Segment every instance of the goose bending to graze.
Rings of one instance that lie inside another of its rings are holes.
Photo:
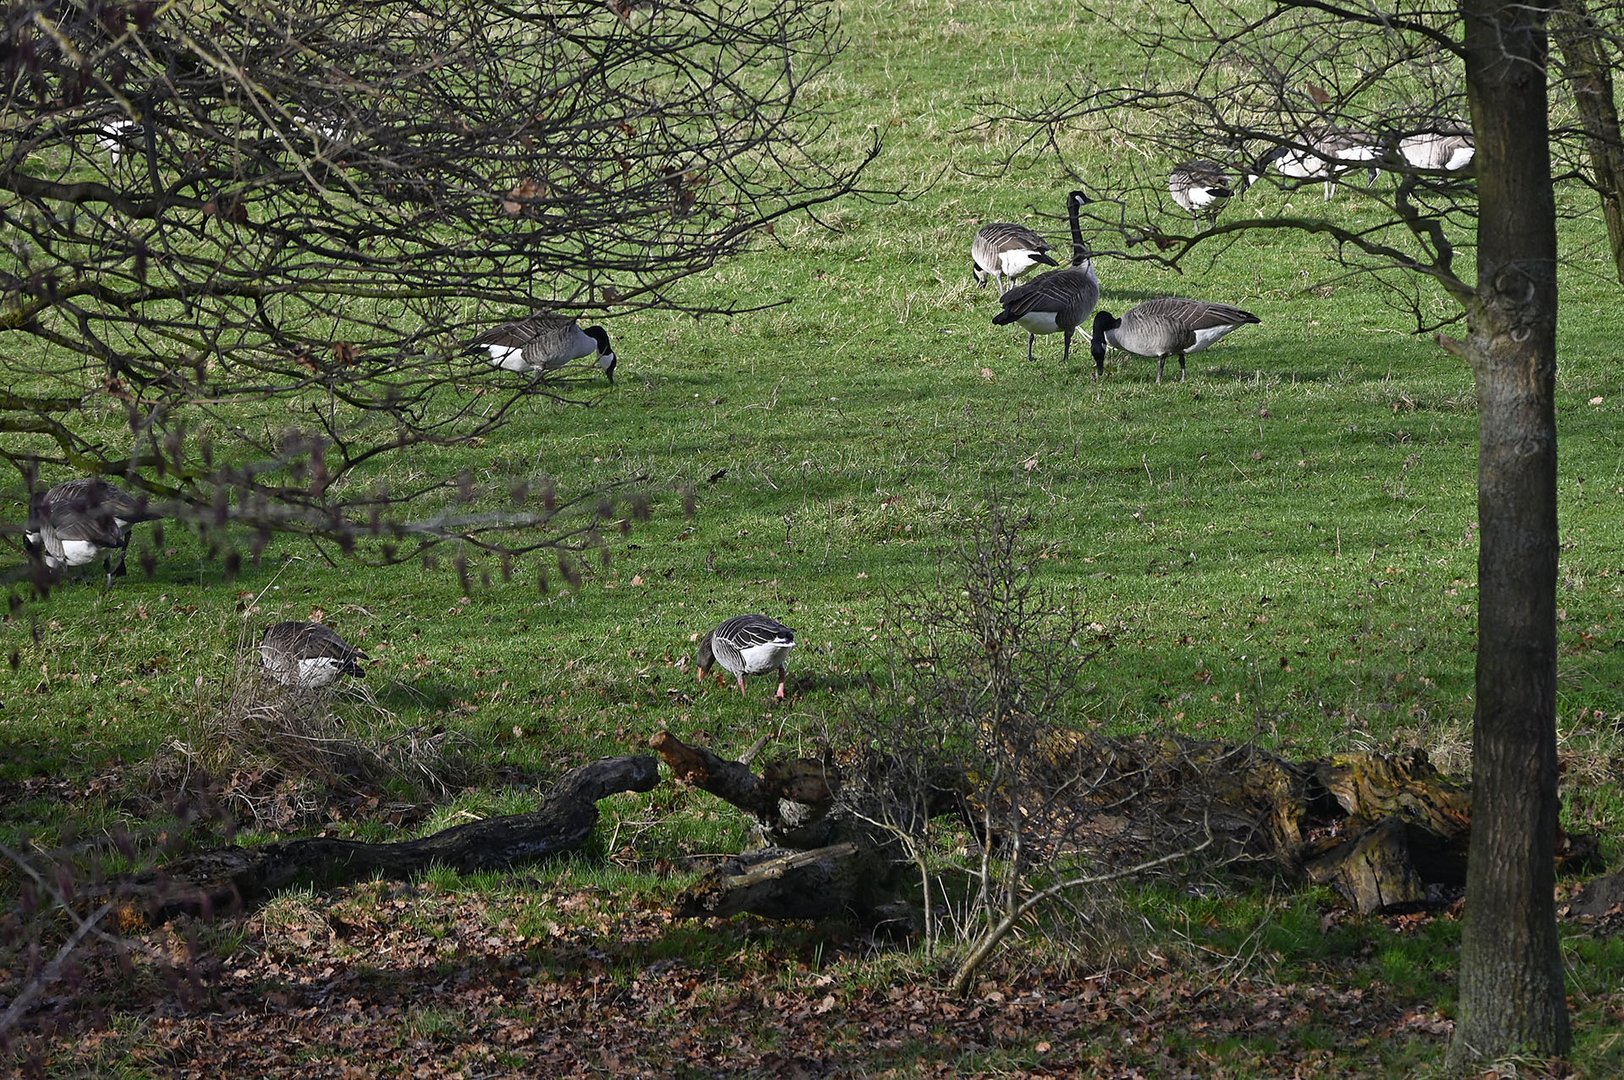
[[[164,515],[147,511],[145,497],[134,496],[98,476],[68,481],[54,486],[34,499],[23,536],[26,551],[50,570],[87,565],[103,552],[107,552],[106,585],[110,587],[115,577],[126,573],[125,558],[133,524],[158,519]]]
[[[612,385],[617,360],[606,330],[600,326],[580,328],[574,318],[550,312],[544,312],[497,326],[475,337],[467,347],[472,351],[485,351],[491,364],[508,371],[541,374],[561,368],[573,360],[595,355],[600,368]]]
[[[1208,159],[1196,159],[1176,166],[1169,174],[1168,187],[1175,202],[1193,217],[1204,216],[1210,221],[1215,220],[1219,212],[1234,194],[1234,181],[1219,162]]]
[[[95,140],[98,147],[108,155],[110,165],[116,168],[127,147],[137,139],[141,130],[141,125],[138,121],[123,117],[116,117],[101,123]]]
[[[775,697],[781,701],[785,696],[786,677],[785,664],[788,653],[795,646],[794,630],[762,613],[730,617],[700,639],[696,657],[697,678],[704,681],[712,667],[718,664],[736,677],[741,696],[745,691],[745,676],[776,670],[780,678]]]
[[[1032,350],[1036,334],[1062,333],[1064,337],[1063,359],[1068,362],[1073,335],[1098,302],[1100,289],[1089,250],[1083,238],[1079,218],[1080,207],[1090,201],[1084,192],[1072,191],[1067,200],[1073,250],[1071,266],[1047,272],[1027,283],[1005,292],[1000,299],[1003,310],[991,320],[998,325],[1017,323],[1028,331],[1028,360],[1033,359]]]
[[[1006,277],[1011,286],[1019,276],[1039,264],[1059,267],[1057,261],[1048,254],[1052,247],[1045,239],[1029,227],[1015,223],[995,222],[984,226],[974,236],[971,251],[973,273],[979,287],[985,287],[990,274],[996,279],[1000,294],[1006,290]]]
[[[1409,135],[1399,139],[1398,148],[1405,162],[1413,168],[1454,172],[1466,168],[1475,157],[1475,144],[1470,133],[1429,131]]]
[[[1323,179],[1325,202],[1332,199],[1338,177],[1363,167],[1369,183],[1374,183],[1379,171],[1373,163],[1382,157],[1380,141],[1372,137],[1338,130],[1330,130],[1309,138],[1304,146],[1287,145],[1279,146],[1262,156],[1250,169],[1247,178],[1248,186],[1257,181],[1271,165],[1280,175],[1295,179]]]
[[[327,687],[343,676],[364,677],[364,672],[358,662],[371,659],[324,624],[306,621],[284,621],[268,626],[258,647],[265,672],[281,685],[299,689],[317,689]]]
[[[1235,306],[1176,297],[1166,297],[1145,301],[1124,313],[1120,319],[1103,310],[1096,314],[1093,324],[1091,350],[1096,366],[1096,379],[1103,373],[1105,349],[1107,344],[1128,352],[1158,359],[1157,382],[1162,382],[1167,356],[1178,357],[1180,381],[1185,378],[1186,356],[1203,350],[1242,325],[1261,323],[1258,317]]]

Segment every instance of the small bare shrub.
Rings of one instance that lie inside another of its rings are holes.
[[[964,992],[983,963],[1007,940],[1025,938],[1031,957],[1050,963],[1088,957],[1106,965],[1121,959],[1141,925],[1117,899],[1112,883],[1180,860],[1209,844],[1201,768],[1176,738],[1111,741],[1093,732],[1080,680],[1100,629],[1086,618],[1079,596],[1040,586],[1034,576],[1037,557],[1021,539],[1025,523],[994,504],[971,523],[962,546],[934,591],[889,597],[886,640],[902,651],[887,658],[890,678],[857,722],[870,766],[865,782],[849,788],[852,810],[885,828],[917,869],[924,901],[928,953],[945,939],[957,943],[953,989]]]

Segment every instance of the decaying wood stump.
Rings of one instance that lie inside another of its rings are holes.
[[[1044,748],[1045,763],[1030,783],[1052,788],[1069,777],[1089,777],[1063,809],[1035,794],[1028,804],[1060,824],[1036,836],[1047,854],[1086,853],[1112,866],[1136,863],[1153,854],[1189,848],[1207,834],[1223,860],[1266,861],[1289,875],[1332,885],[1362,912],[1399,910],[1451,897],[1464,884],[1471,801],[1466,787],[1438,774],[1421,751],[1393,755],[1362,751],[1298,763],[1249,747],[1166,737],[1108,741],[1085,733],[1059,733]],[[801,759],[772,765],[761,774],[662,732],[651,741],[676,776],[752,814],[767,846],[727,861],[680,898],[678,914],[689,916],[749,912],[771,918],[852,917],[865,924],[914,921],[904,899],[913,869],[893,834],[841,806],[839,772],[830,763]],[[943,784],[974,806],[980,796],[968,776]],[[1021,799],[1008,779],[997,795],[1007,803]],[[950,799],[926,812],[946,812]]]
[[[679,782],[691,784],[751,814],[766,846],[728,859],[679,897],[675,913],[680,917],[725,916],[747,912],[771,919],[849,919],[869,928],[908,932],[917,928],[919,915],[902,896],[899,881],[900,858],[893,838],[876,826],[835,809],[842,773],[830,759],[795,758],[769,763],[759,776],[741,762],[723,759],[703,747],[689,746],[665,731],[650,740]]]
[[[531,813],[492,818],[457,826],[423,838],[393,843],[373,843],[318,837],[271,843],[252,848],[230,847],[179,860],[157,872],[113,878],[104,888],[106,893],[157,922],[185,912],[210,917],[219,912],[238,910],[273,892],[297,885],[329,887],[381,874],[398,879],[440,864],[464,873],[506,869],[576,850],[587,840],[598,820],[598,800],[621,791],[650,791],[659,783],[656,759],[643,755],[601,759],[566,773],[550,791],[541,809]]]

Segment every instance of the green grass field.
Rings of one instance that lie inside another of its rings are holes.
[[[970,237],[986,220],[1027,220],[1064,248],[1063,195],[1078,182],[1037,151],[1004,165],[1024,134],[1012,125],[981,126],[991,102],[1035,103],[1083,67],[1133,66],[1128,44],[1097,32],[1081,6],[1043,36],[1027,27],[1049,4],[846,0],[844,53],[816,89],[849,153],[877,129],[886,146],[868,181],[911,190],[903,202],[843,202],[812,221],[785,222],[757,251],[685,282],[684,301],[782,305],[729,320],[647,312],[613,319],[620,383],[585,409],[530,402],[508,431],[477,450],[426,453],[399,469],[548,472],[563,488],[647,474],[656,510],[568,589],[546,557],[463,594],[453,571],[330,565],[312,547],[282,539],[231,582],[195,535],[172,527],[150,577],[136,571],[104,595],[93,576],[20,608],[1,626],[0,842],[40,851],[165,822],[162,760],[226,695],[242,642],[269,621],[321,613],[374,658],[366,682],[394,728],[454,732],[476,781],[408,811],[358,805],[323,822],[329,832],[377,839],[535,805],[527,784],[601,755],[633,752],[664,727],[734,756],[764,733],[791,752],[840,729],[864,676],[899,653],[886,636],[884,594],[934,586],[975,511],[996,499],[1027,515],[1044,583],[1073,593],[1093,632],[1082,713],[1056,721],[1123,732],[1164,727],[1296,752],[1420,745],[1462,771],[1472,712],[1475,617],[1475,395],[1467,368],[1407,329],[1374,280],[1345,276],[1312,236],[1258,233],[1180,275],[1124,258],[1101,257],[1102,307],[1118,312],[1148,295],[1179,294],[1237,303],[1263,319],[1191,360],[1188,381],[1155,384],[1153,362],[1112,353],[1097,384],[1083,336],[1063,366],[1058,337],[1042,338],[1029,365],[1021,330],[994,326],[995,292],[976,290],[967,266]],[[434,881],[277,901],[295,914],[207,937],[221,957],[289,951],[287,927],[316,908],[362,919],[381,891],[420,914],[423,940],[455,929],[471,894],[496,923],[568,938],[622,983],[663,954],[709,978],[719,1002],[773,974],[788,990],[831,975],[843,1001],[830,1037],[849,1063],[865,1060],[856,1004],[897,977],[899,959],[811,941],[804,929],[756,925],[650,931],[659,945],[585,939],[668,898],[685,879],[680,860],[744,844],[744,822],[698,794],[664,789],[614,800],[594,857],[506,880]],[[1624,317],[1591,198],[1575,184],[1558,195],[1581,218],[1564,222],[1557,412],[1561,437],[1560,728],[1568,760],[1565,822],[1601,834],[1608,861],[1617,863],[1624,802],[1617,780],[1624,715],[1624,398],[1617,353]],[[1238,960],[1191,978],[1217,987],[1316,984],[1381,1000],[1395,1013],[1450,1007],[1455,923],[1320,922],[1330,896],[1271,898],[1238,886],[1220,903],[1153,888],[1128,897],[1153,925]],[[1274,1061],[1351,1076],[1436,1070],[1446,1039],[1418,1022],[1350,1034],[1330,1014],[1262,1036],[1186,1025],[1169,1013],[1159,1047],[1117,1046],[1123,1068],[1173,1061],[1204,1075],[1277,1075]],[[744,698],[692,681],[693,637],[729,615],[761,610],[797,628],[789,701],[776,706],[763,679]],[[1616,1074],[1624,956],[1614,944],[1575,937],[1568,946],[1581,1072]],[[77,1067],[108,1075],[162,1074],[166,1030],[139,997],[112,1016]],[[1038,1035],[965,1054],[928,1024],[916,1048],[872,1048],[871,1076],[919,1057],[965,1076],[1039,1067]],[[1266,183],[1230,205],[1228,217],[1322,211],[1318,185],[1288,194]],[[395,1021],[404,1042],[453,1043],[464,1016],[435,1013]],[[1375,222],[1382,207],[1351,184],[1322,213],[1350,222]],[[548,948],[536,981],[577,976],[576,952]],[[1107,175],[1120,146],[1077,147]],[[601,922],[564,901],[596,896]],[[929,978],[930,966],[902,960],[907,979]],[[470,381],[503,378],[471,363]]]

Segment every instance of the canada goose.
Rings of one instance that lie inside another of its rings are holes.
[[[1181,382],[1185,376],[1186,356],[1203,350],[1242,325],[1260,323],[1259,317],[1234,306],[1176,297],[1148,299],[1125,312],[1120,319],[1103,310],[1096,314],[1093,324],[1091,351],[1096,364],[1096,379],[1103,371],[1106,343],[1137,355],[1158,358],[1157,383],[1162,382],[1166,357],[1178,356]]]
[[[106,583],[109,588],[115,576],[124,575],[126,552],[132,525],[163,516],[146,510],[146,502],[97,476],[66,481],[51,488],[34,500],[25,528],[25,549],[49,570],[87,565],[104,551],[109,553],[106,566]]]
[[[1219,212],[1234,194],[1234,181],[1219,162],[1208,159],[1197,159],[1177,165],[1169,174],[1168,187],[1175,202],[1193,217],[1203,216],[1214,222]]]
[[[542,374],[562,367],[573,360],[596,354],[599,367],[613,385],[617,360],[606,331],[600,325],[581,329],[573,318],[550,312],[544,312],[497,326],[478,335],[467,345],[471,351],[486,350],[491,364],[508,371]]]
[[[1297,179],[1320,179],[1324,181],[1324,198],[1328,203],[1332,199],[1338,178],[1364,165],[1370,183],[1374,183],[1379,172],[1373,162],[1381,157],[1382,151],[1378,139],[1333,129],[1309,138],[1306,146],[1281,145],[1263,155],[1249,170],[1247,180],[1248,187],[1263,175],[1271,164],[1281,176]]]
[[[1029,282],[1005,292],[1000,299],[1003,310],[991,320],[997,325],[1019,324],[1028,331],[1028,361],[1032,359],[1033,343],[1037,334],[1063,333],[1064,337],[1064,360],[1069,362],[1069,350],[1075,331],[1093,309],[1099,298],[1099,284],[1079,222],[1080,207],[1090,201],[1084,192],[1074,191],[1068,194],[1067,202],[1073,249],[1070,267],[1046,272]]]
[[[116,167],[127,148],[136,138],[141,128],[141,124],[135,120],[124,117],[118,117],[101,122],[95,141],[98,147],[108,155],[110,166]]]
[[[1034,266],[1040,264],[1055,266],[1060,265],[1048,253],[1051,249],[1050,243],[1033,230],[1023,225],[1005,222],[994,222],[983,226],[974,236],[971,251],[973,273],[978,285],[984,288],[990,275],[996,278],[1000,294],[1006,290],[1005,277],[1012,286],[1016,279]]]
[[[277,682],[284,686],[301,689],[319,689],[330,685],[345,675],[363,678],[364,672],[357,662],[371,659],[323,624],[306,621],[285,621],[269,625],[262,638],[259,648],[263,668]]]
[[[729,618],[700,638],[696,658],[697,678],[703,681],[716,663],[736,677],[741,696],[745,691],[745,676],[776,670],[780,678],[775,697],[781,701],[785,696],[785,659],[795,644],[793,629],[761,613]]]
[[[1414,168],[1454,172],[1466,168],[1475,157],[1475,144],[1470,134],[1458,131],[1425,131],[1402,137],[1398,143],[1399,150],[1406,163]]]

